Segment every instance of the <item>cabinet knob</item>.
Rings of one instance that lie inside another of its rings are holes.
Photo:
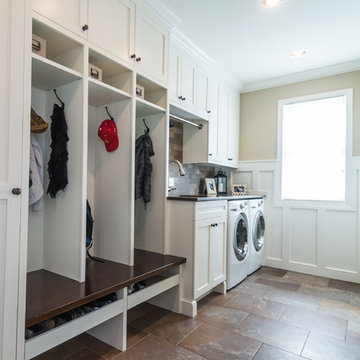
[[[82,30],[85,31],[87,31],[89,28],[87,24],[86,24],[82,26]]]
[[[229,161],[232,161],[234,159],[232,158],[228,158]]]
[[[184,101],[187,99],[184,97],[181,99]]]
[[[182,96],[179,96],[178,99],[182,100]]]
[[[207,110],[207,113],[210,114],[211,112],[211,110]]]
[[[141,57],[137,57],[136,60],[136,62],[141,62]]]
[[[136,54],[132,54],[130,57],[131,59],[135,59],[136,58]]]
[[[211,153],[209,153],[209,156],[213,156],[213,154]]]
[[[16,195],[20,195],[22,191],[21,190],[20,188],[13,188],[12,190],[12,194]]]

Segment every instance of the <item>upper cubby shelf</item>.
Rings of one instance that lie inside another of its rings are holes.
[[[93,94],[90,92],[97,87],[97,92],[101,92],[102,99],[100,99],[100,105],[122,100],[123,99],[118,100],[115,94],[120,94],[130,99],[132,90],[132,71],[115,61],[99,53],[92,49],[89,49],[89,64],[93,65],[100,70],[99,78],[94,78],[89,75],[90,96],[94,99]],[[109,100],[105,99],[106,92],[109,96]],[[99,90],[102,85],[103,89]]]
[[[49,90],[72,82],[82,78],[81,73],[68,68],[55,62],[38,55],[32,53],[32,86],[39,89],[44,90]]]
[[[44,63],[46,59],[79,73],[83,73],[83,53],[84,49],[83,45],[73,40],[38,21],[33,19],[33,29],[32,27],[33,34],[45,40],[47,44],[41,44],[42,48],[38,53],[33,53],[36,55],[41,55],[40,57],[44,59]]]
[[[126,93],[126,92],[107,84],[92,78],[89,78],[89,104],[96,107],[116,102],[131,98],[130,94]]]
[[[137,98],[136,101],[136,117],[141,117],[164,113],[166,112],[166,109],[160,106],[154,104],[141,98]]]

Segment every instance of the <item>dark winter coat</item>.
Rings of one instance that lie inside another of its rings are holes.
[[[49,183],[47,193],[50,194],[51,198],[55,198],[58,191],[60,190],[64,190],[68,183],[67,172],[67,163],[68,159],[67,142],[69,141],[68,134],[68,129],[64,112],[64,105],[60,106],[54,103],[53,112],[51,116],[51,155],[48,163]]]
[[[151,183],[152,165],[150,159],[151,156],[155,155],[153,148],[152,141],[148,134],[144,134],[136,140],[135,159],[135,199],[143,198],[146,205],[150,200],[151,187]]]

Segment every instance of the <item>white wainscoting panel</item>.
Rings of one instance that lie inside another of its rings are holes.
[[[279,194],[280,186],[278,172],[278,164],[277,160],[240,162],[237,170],[233,175],[232,184],[246,184],[249,193],[265,194],[265,219],[266,223],[265,242],[265,254],[264,265],[279,268],[349,281],[360,282],[360,216],[359,212],[360,196],[360,157],[352,157],[347,188],[347,201],[344,205],[328,202],[300,201],[281,201]]]

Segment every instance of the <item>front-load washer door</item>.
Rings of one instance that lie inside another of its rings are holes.
[[[256,213],[256,214],[253,225],[253,241],[254,247],[257,252],[260,252],[263,247],[264,243],[265,224],[264,215],[261,210]]]
[[[248,240],[248,223],[247,218],[245,214],[240,214],[237,220],[235,228],[235,234],[233,243],[233,247],[236,258],[240,261],[243,261],[247,256],[249,247]]]

